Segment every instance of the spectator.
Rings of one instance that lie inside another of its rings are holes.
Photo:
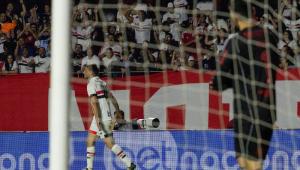
[[[286,57],[280,57],[280,61],[279,68],[286,70],[288,70],[289,65]]]
[[[119,10],[117,14],[117,23],[120,24],[126,24],[130,22],[128,20],[125,16],[125,15],[128,9],[127,5],[123,3],[120,3],[118,4]]]
[[[280,8],[281,9],[280,12],[281,10],[280,15],[281,13],[283,17],[288,18],[290,17],[292,12],[292,8],[293,4],[292,4],[291,0],[283,0]]]
[[[111,23],[111,24],[108,28],[108,34],[112,34],[116,35],[118,33],[116,29],[115,23]]]
[[[136,4],[133,4],[127,12],[126,15],[125,15],[128,20],[133,23],[135,31],[135,39],[138,44],[142,44],[146,39],[149,43],[150,41],[151,30],[153,23],[157,21],[157,18],[150,19],[146,18],[146,12],[143,10],[139,10],[138,13],[138,17],[136,18],[131,17],[130,15],[132,10],[135,8]]]
[[[205,44],[209,46],[213,45],[211,44],[216,44],[218,49],[217,50],[218,52],[222,52],[224,49],[224,45],[226,38],[227,37],[225,37],[227,33],[226,29],[222,28],[221,28],[219,32],[218,31],[218,35],[217,38],[214,39],[209,41],[208,38],[208,33],[206,30],[205,35],[206,33],[205,40]]]
[[[184,22],[184,21],[188,20],[188,14],[187,16],[189,9],[189,5],[187,1],[185,0],[174,0],[173,2],[175,9],[174,7],[174,12],[180,15],[180,22]]]
[[[28,47],[24,46],[22,49],[22,56],[18,55],[18,49],[19,43],[18,41],[14,54],[16,58],[17,63],[18,61],[19,73],[33,73],[33,69],[31,64],[34,63],[33,57],[31,56],[29,56],[28,49]]]
[[[47,49],[46,56],[49,57],[51,56],[51,41],[50,41],[47,47]]]
[[[289,44],[291,45],[288,45],[292,48],[294,48],[294,46],[296,46],[300,47],[300,31],[298,31],[297,34],[297,39],[292,40]]]
[[[162,23],[162,31],[160,31],[159,36],[159,40],[163,42],[165,38],[166,34],[170,33],[171,29],[170,31],[170,26],[168,22],[166,21]],[[173,34],[172,37],[173,39]]]
[[[108,69],[110,65],[113,61],[119,61],[117,57],[114,55],[113,50],[112,48],[106,48],[106,55],[102,60],[103,64],[105,68],[104,69],[104,73],[106,73],[111,70],[108,70]]]
[[[117,33],[115,37],[116,37],[116,41],[117,40],[119,45],[122,47],[123,47],[124,41],[123,34],[121,33]]]
[[[178,22],[180,24],[183,22],[181,21],[180,20],[180,14],[174,12],[174,6],[172,2],[169,2],[167,6],[168,12],[163,15],[162,23],[166,21],[170,22],[168,23],[170,24],[174,22]]]
[[[197,34],[199,34],[199,38],[200,36],[201,38],[204,33],[206,27],[207,29],[208,25],[205,20],[205,15],[201,13],[200,12],[199,19],[199,24],[197,25],[194,24],[193,26],[194,26],[196,33]]]
[[[135,57],[136,59],[139,55],[139,52],[136,48],[136,43],[134,42],[129,42],[129,48],[128,46],[129,55],[129,59],[133,61],[135,61]]]
[[[8,55],[7,59],[4,64],[2,68],[2,73],[3,75],[10,74],[17,74],[18,72],[18,65],[16,61],[15,61],[13,56],[12,55]]]
[[[44,6],[44,10],[45,12],[39,16],[39,24],[37,24],[41,26],[47,23],[51,23],[51,12],[50,5],[47,4]]]
[[[215,49],[209,48],[209,50],[207,50],[206,55],[205,55],[203,60],[202,63],[202,68],[207,71],[211,70],[215,70],[216,68],[216,62],[215,57],[211,54],[213,54],[213,50]]]
[[[295,41],[291,41],[293,40],[292,37],[291,32],[289,31],[284,31],[283,34],[283,39],[278,42],[277,47],[279,50],[282,50],[283,46],[288,45],[290,47],[292,47],[296,45],[296,42]]]
[[[148,64],[149,66],[149,63],[153,63],[155,62],[154,55],[153,57],[152,52],[149,47],[149,42],[145,40],[142,45],[142,49],[140,50],[140,54],[141,58],[136,60],[138,61],[137,62],[143,63],[147,65]]]
[[[186,47],[188,47],[195,48],[196,46],[195,39],[196,37],[194,33],[193,23],[188,23],[189,26],[188,26],[186,30],[182,32],[181,41],[182,45]]]
[[[82,49],[82,45],[81,44],[77,44],[75,47],[75,51],[73,53],[72,63],[73,65],[73,77],[83,77],[83,75],[81,71],[81,66],[82,60],[84,56]]]
[[[171,62],[171,66],[172,66],[174,71],[183,70],[192,70],[195,64],[194,57],[189,55],[189,53],[183,50],[185,49],[182,48],[181,47],[179,52],[175,50],[173,53],[172,61]]]
[[[18,53],[17,53],[20,57],[22,54],[23,49],[22,51],[22,49],[25,47],[27,47],[28,53],[29,51],[29,56],[34,56],[34,53],[31,47],[25,45],[25,41],[24,37],[21,36],[18,40],[18,42],[16,48],[17,50],[18,48]]]
[[[3,51],[5,52],[1,53],[0,54],[0,63],[2,61],[6,61],[8,56],[8,54],[9,56],[11,52],[9,43],[8,42],[4,42],[6,43],[3,43]]]
[[[122,77],[129,76],[133,74],[132,71],[136,71],[136,66],[134,62],[129,59],[129,51],[126,49],[125,48],[122,52],[121,56],[122,56],[120,61],[113,61],[111,64],[112,77],[116,78],[117,77]]]
[[[47,47],[50,41],[51,37],[51,27],[50,23],[45,23],[42,30],[39,32],[38,36],[40,44],[40,47],[44,47],[42,48],[47,49]]]
[[[34,48],[34,44],[37,39],[38,39],[37,34],[37,25],[34,23],[33,23],[29,25],[29,23],[25,24],[27,25],[24,24],[24,28],[21,32],[17,34],[17,38],[24,37],[25,45],[28,46],[33,49]]]
[[[71,39],[72,43],[71,45],[72,47],[73,52],[75,49],[75,47],[78,42],[78,36],[76,31],[77,27],[72,27],[72,41]]]
[[[119,61],[122,62],[122,66],[124,67],[121,67],[121,71],[123,76],[130,76],[132,72],[132,71],[136,71],[136,67],[135,63],[130,60],[129,57],[129,51],[127,50],[123,50],[122,53],[122,59]]]
[[[8,18],[8,22],[14,21],[13,20],[13,14],[14,16],[13,11],[13,3],[8,3],[7,6],[6,11],[6,15]]]
[[[31,64],[34,65],[35,71],[35,73],[50,73],[50,57],[47,57],[46,54],[46,50],[43,47],[39,48],[39,55],[34,57],[34,63]]]
[[[291,49],[288,45],[284,45],[281,51],[281,57],[282,57],[286,58],[289,66],[294,64],[291,64],[294,62],[294,58],[291,56],[294,56],[292,48]]]
[[[273,19],[272,18],[270,14],[265,14],[261,17],[260,18],[260,23],[264,26],[266,23],[266,27],[271,30],[276,30],[278,26],[277,25]],[[268,23],[270,22],[267,21],[271,21],[272,25]],[[268,17],[268,18],[266,17],[267,15]]]
[[[10,41],[10,40],[7,36],[6,34],[3,34],[1,28],[0,31],[0,54],[3,53],[4,53],[4,46],[5,42],[9,43]]]
[[[80,43],[83,47],[82,51],[86,51],[88,47],[92,46],[91,35],[98,23],[98,9],[96,6],[93,11],[94,11],[96,18],[96,20],[92,25],[88,24],[87,23],[85,19],[83,19],[81,20],[81,24],[82,25],[78,26],[74,23],[73,27],[76,29],[77,36],[78,42],[79,45]]]
[[[32,23],[38,24],[39,22],[38,17],[36,12],[38,8],[38,6],[36,5],[30,9],[30,11],[29,15],[27,19],[27,23],[33,24]]]
[[[298,46],[294,46],[293,49],[294,56],[293,59],[293,63],[295,66],[295,68],[300,68],[300,47]]]
[[[177,46],[178,46],[178,42],[173,42],[172,44],[172,40],[173,36],[171,33],[167,33],[165,34],[165,38],[161,40],[159,40],[157,36],[156,31],[154,31],[154,35],[156,42],[157,45],[159,49],[160,50],[165,52],[166,59],[165,57],[167,63],[170,64],[172,59],[171,57],[167,57],[171,55],[169,54],[172,54],[173,48],[171,48],[172,45]],[[155,26],[154,29],[156,28]]]
[[[99,70],[100,68],[100,61],[98,57],[99,56],[97,56],[93,54],[93,50],[90,46],[87,50],[87,56],[82,59],[81,69],[82,73],[84,69],[84,66],[94,64],[98,67]]]
[[[202,13],[206,15],[210,15],[212,13],[214,9],[214,5],[212,1],[210,0],[203,0],[202,2],[198,2],[197,5],[197,7],[196,8],[200,10],[200,13]]]
[[[104,58],[106,55],[106,49],[109,48],[113,49],[114,55],[119,59],[120,59],[120,55],[122,51],[122,47],[117,43],[115,42],[115,38],[114,34],[109,34],[107,38],[105,38],[105,44],[99,51],[98,56],[100,59],[100,60]]]
[[[17,25],[17,22],[13,19],[12,23],[7,22],[5,13],[0,13],[0,22],[2,34],[4,34],[5,33],[7,37],[14,39],[15,37],[14,29]]]
[[[281,14],[283,9],[282,7],[279,12],[279,15],[280,17],[276,16],[276,13],[275,16],[276,17],[282,21],[286,28],[286,31],[290,31],[292,33],[293,39],[297,39],[297,31],[299,31],[300,25],[300,19],[297,19],[296,10],[292,10],[292,12],[290,14],[290,19],[281,17]],[[287,5],[284,3],[283,3],[283,4]],[[295,9],[297,8],[292,8]],[[285,0],[284,2],[286,2]]]

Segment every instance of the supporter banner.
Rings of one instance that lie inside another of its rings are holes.
[[[123,148],[125,154],[142,170],[152,170],[167,169],[171,170],[188,169],[195,169],[199,170],[210,169],[216,170],[221,169],[226,169],[235,170],[239,169],[235,156],[233,138],[233,131],[226,130],[220,131],[145,131],[123,132],[114,132],[114,138],[116,143]],[[31,169],[49,170],[49,132],[43,133],[0,133],[0,139],[1,143],[0,152],[0,169],[16,169],[20,170]],[[300,130],[275,130],[273,136],[268,154],[263,166],[264,170],[278,169],[287,170],[295,170],[300,168],[299,149],[300,151]],[[69,169],[74,170],[82,169],[86,167],[86,142],[87,132],[70,132],[70,139]],[[96,151],[94,165],[94,169],[121,170],[127,169],[125,165],[114,153],[110,151],[100,139],[96,144]]]
[[[169,71],[146,76],[141,76],[125,77],[114,80],[108,79],[104,79],[109,85],[114,95],[118,100],[121,109],[125,111],[125,120],[131,120],[135,118],[141,119],[155,117],[160,119],[161,123],[158,129],[184,129],[189,130],[226,129],[229,121],[233,118],[233,102],[232,88],[220,93],[210,90],[208,84],[212,77],[212,73],[208,73],[202,74],[197,71],[185,71],[177,72]],[[0,77],[0,98],[1,96],[0,109],[1,114],[0,123],[0,131],[48,131],[48,99],[50,90],[48,74],[19,74]],[[300,107],[299,74],[298,70],[294,69],[285,72],[281,71],[277,73],[277,83],[276,81],[278,120],[276,125],[281,128],[287,128],[291,129],[300,128]],[[86,89],[87,81],[81,78],[72,78],[72,89],[70,97],[70,104],[71,108],[70,117],[72,131],[83,131],[89,129],[90,124],[93,115]]]

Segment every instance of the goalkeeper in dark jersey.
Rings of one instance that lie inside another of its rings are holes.
[[[280,62],[279,55],[275,52],[277,43],[275,37],[268,30],[254,24],[251,15],[251,4],[241,0],[231,1],[231,16],[240,31],[230,36],[225,43],[225,48],[223,56],[220,60],[220,66],[217,70],[210,84],[212,90],[221,91],[233,86],[234,96],[234,138],[236,157],[240,167],[243,170],[258,170],[262,169],[262,163],[266,156],[268,151],[273,130],[273,126],[276,120],[275,88],[276,70]]]

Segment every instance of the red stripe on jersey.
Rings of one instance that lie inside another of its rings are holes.
[[[103,94],[103,91],[97,91],[96,94],[98,95]]]
[[[270,96],[270,92],[269,89],[265,89],[264,94],[264,98],[268,98]]]
[[[117,51],[116,51],[113,52],[119,54],[121,53]]]
[[[93,134],[97,134],[97,132],[92,130],[89,130],[89,133]]]
[[[228,53],[228,50],[225,50],[223,54],[222,58],[221,58],[219,63],[221,64],[219,65],[223,65],[225,59]]]
[[[124,152],[122,151],[118,153],[117,156],[119,156]]]

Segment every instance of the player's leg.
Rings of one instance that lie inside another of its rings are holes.
[[[94,118],[91,124],[89,132],[87,138],[86,142],[87,146],[87,165],[86,169],[88,170],[93,169],[93,165],[95,153],[95,143],[99,138],[100,137],[99,134],[100,132],[97,126],[96,121]]]
[[[94,158],[95,154],[95,143],[99,138],[100,137],[95,134],[90,132],[88,135],[86,142],[87,146],[87,167],[88,169],[92,169],[93,167]]]
[[[128,169],[135,169],[136,165],[134,165],[131,161],[124,153],[122,149],[119,145],[115,144],[114,140],[113,139],[113,134],[111,128],[110,130],[111,125],[111,121],[104,121],[103,124],[102,129],[104,129],[100,132],[100,136],[104,142],[107,148],[108,148],[113,152],[126,164]]]

